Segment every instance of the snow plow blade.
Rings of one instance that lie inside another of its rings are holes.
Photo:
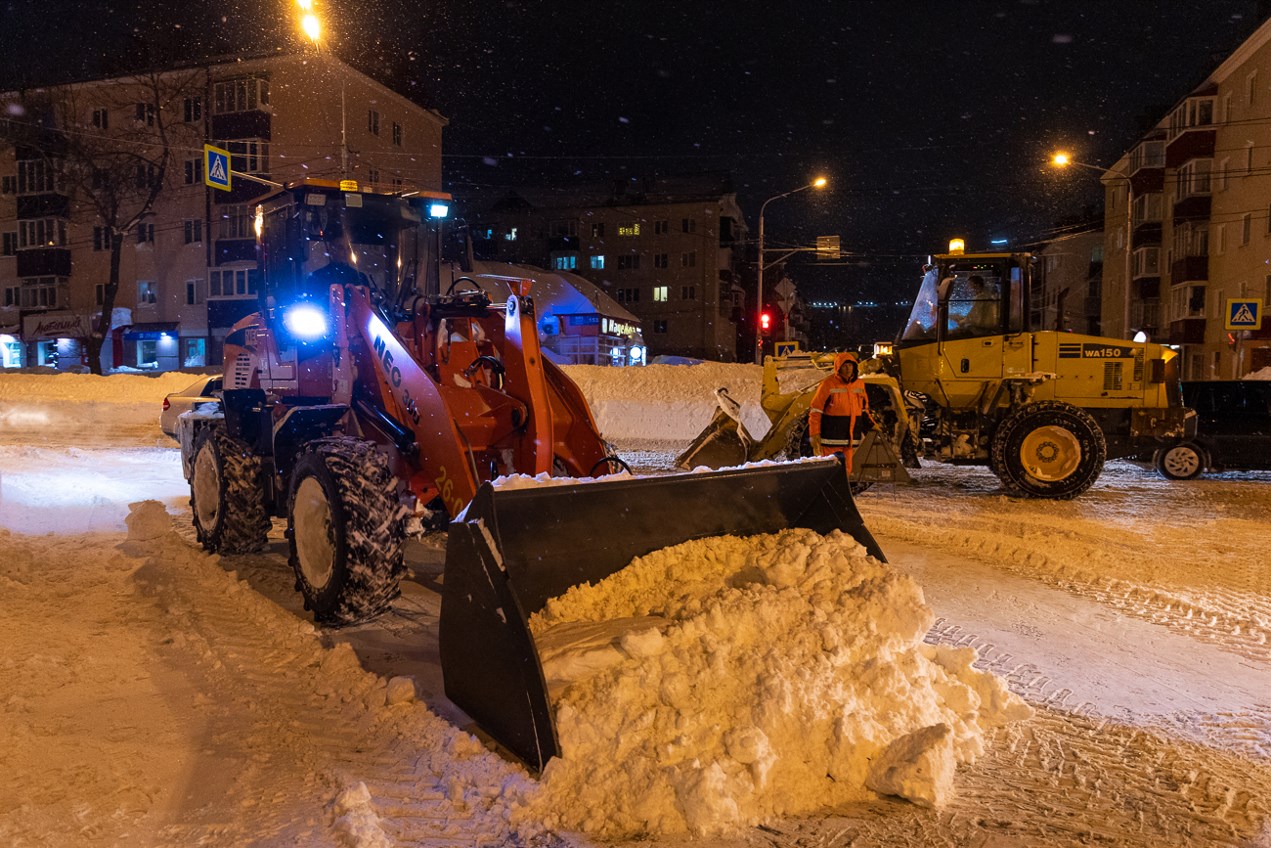
[[[765,534],[798,527],[825,534],[838,529],[851,535],[876,558],[886,561],[853,502],[843,464],[833,458],[714,472],[516,489],[496,489],[484,484],[463,514],[449,526],[439,639],[446,695],[488,734],[536,771],[560,752],[553,710],[528,619],[550,600],[577,585],[596,582],[624,568],[634,558],[668,546],[712,536]]]

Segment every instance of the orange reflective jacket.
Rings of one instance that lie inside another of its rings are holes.
[[[834,360],[834,372],[820,383],[810,405],[808,433],[813,438],[821,438],[824,423],[827,434],[848,444],[859,431],[857,421],[866,417],[871,418],[865,384],[858,376],[851,381],[846,381],[839,376],[839,370],[846,361],[860,364],[855,354],[846,352],[837,354]],[[838,420],[822,422],[827,417]]]

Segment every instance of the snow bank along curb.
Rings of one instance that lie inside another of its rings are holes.
[[[933,618],[914,581],[870,557],[848,535],[792,530],[769,536],[697,540],[654,552],[595,586],[576,587],[550,603],[531,623],[554,691],[563,756],[547,764],[541,790],[517,817],[613,838],[647,834],[717,834],[777,817],[804,813],[869,796],[868,788],[934,807],[950,798],[955,764],[972,761],[981,751],[988,728],[1032,714],[996,677],[971,669],[975,651],[922,644]]]

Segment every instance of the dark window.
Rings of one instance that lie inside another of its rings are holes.
[[[139,123],[143,123],[148,126],[154,126],[155,120],[155,108],[153,103],[137,103],[135,106],[135,120]]]
[[[137,240],[138,244],[150,243],[154,243],[155,228],[154,224],[141,223],[137,225]]]
[[[183,222],[183,232],[185,244],[201,243],[203,239],[203,221],[198,219],[191,219]]]
[[[667,234],[669,231],[669,221],[665,220],[655,221],[655,235]]]
[[[191,123],[202,120],[202,97],[186,97],[183,101],[183,114],[185,123]]]
[[[654,267],[660,269],[665,269],[669,267],[669,258],[668,254],[663,253],[661,254],[656,254],[654,258]]]
[[[696,293],[695,286],[682,286],[681,293],[681,298],[684,300],[696,300]]]
[[[93,251],[104,251],[110,249],[110,239],[105,226],[94,226],[93,231]]]
[[[682,254],[682,267],[691,268],[696,266],[696,251],[692,251]]]
[[[617,258],[617,268],[620,270],[638,270],[640,266],[640,256],[637,254],[629,254],[627,255],[619,255]]]
[[[605,224],[602,222],[591,224],[591,234],[592,238],[605,238]]]
[[[666,334],[668,331],[668,321],[665,319],[658,319],[653,321],[653,332],[656,334]]]
[[[105,108],[92,110],[92,125],[99,129],[109,129],[109,111]]]
[[[682,219],[682,231],[685,233],[694,233],[696,229],[696,220],[691,218]]]
[[[377,137],[380,133],[380,113],[375,110],[368,110],[368,132]]]
[[[0,193],[7,195],[15,194],[17,190],[17,179],[16,175],[5,175],[0,180]]]
[[[2,233],[2,251],[0,251],[0,255],[9,256],[16,255],[17,249],[17,231],[11,231]]]
[[[199,158],[184,161],[184,183],[188,185],[194,185],[203,183],[203,160]]]
[[[401,124],[394,122],[392,125],[392,143],[396,146],[402,146],[402,128]]]

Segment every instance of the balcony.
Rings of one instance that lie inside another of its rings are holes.
[[[212,138],[229,140],[234,139],[259,139],[267,141],[271,140],[271,113],[262,109],[254,109],[246,111],[212,115],[211,121]]]
[[[1170,283],[1175,284],[1197,281],[1208,281],[1208,256],[1184,256],[1174,261],[1170,267]]]
[[[1206,318],[1186,318],[1180,320],[1170,321],[1169,330],[1168,344],[1204,344]]]
[[[17,197],[16,214],[17,219],[35,219],[51,217],[62,218],[69,218],[69,199],[67,195],[53,192],[22,195]]]
[[[1171,168],[1178,168],[1190,160],[1198,158],[1209,158],[1213,156],[1215,148],[1216,130],[1211,124],[1186,129],[1169,141],[1166,150],[1166,167]]]
[[[254,238],[243,238],[239,239],[215,239],[215,256],[214,261],[217,266],[234,262],[256,262],[256,242]]]
[[[1208,194],[1193,194],[1174,203],[1172,211],[1174,226],[1178,227],[1188,222],[1206,220],[1211,217],[1212,199]]]
[[[69,277],[71,273],[71,251],[64,247],[41,247],[21,249],[17,252],[16,273],[17,277],[31,277],[48,276]]]

